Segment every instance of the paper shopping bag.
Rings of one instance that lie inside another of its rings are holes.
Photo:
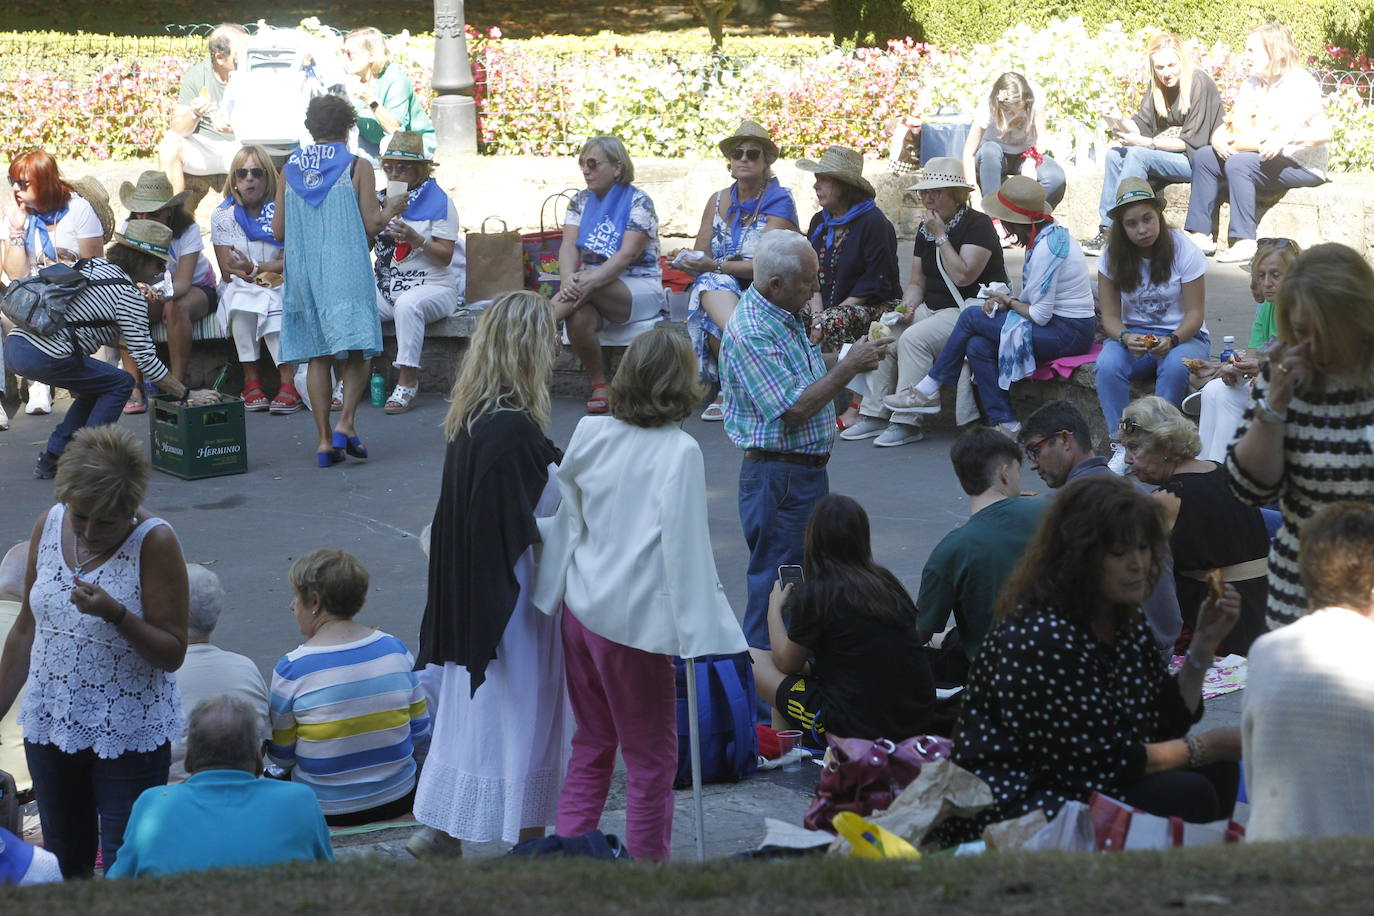
[[[521,238],[520,233],[508,230],[503,220],[489,216],[478,231],[470,231],[466,235],[467,269],[465,298],[469,303],[492,299],[504,293],[522,289],[524,285]],[[486,225],[494,220],[502,225],[502,231],[492,232],[486,231]]]

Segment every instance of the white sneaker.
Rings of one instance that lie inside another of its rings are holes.
[[[996,428],[1007,435],[1011,439],[1016,440],[1021,430],[1021,425],[1019,421],[1012,421],[1003,423],[996,424]]]
[[[1257,250],[1257,242],[1252,239],[1237,239],[1230,245],[1226,251],[1216,255],[1216,263],[1240,263],[1252,260]]]
[[[887,421],[867,416],[861,415],[860,420],[840,433],[840,437],[845,440],[854,441],[877,437],[888,427]]]
[[[28,415],[43,415],[50,414],[52,406],[51,397],[51,386],[44,384],[30,381],[28,388],[28,398],[25,410]]]
[[[1123,446],[1117,443],[1112,443],[1111,448],[1111,456],[1108,462],[1108,466],[1109,470],[1118,475],[1124,476],[1127,472],[1126,455],[1126,451]]]
[[[923,437],[923,430],[918,426],[895,422],[890,423],[876,439],[874,445],[880,447],[896,447],[920,441]]]
[[[461,856],[461,842],[449,835],[428,826],[422,826],[408,839],[404,847],[409,854],[418,859],[431,858],[456,857]]]
[[[0,431],[4,431],[9,429],[10,423],[8,415],[1,404],[0,407]]]

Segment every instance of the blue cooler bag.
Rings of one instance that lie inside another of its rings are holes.
[[[753,716],[755,690],[751,660],[747,653],[704,656],[695,659],[700,741],[703,784],[738,781],[751,775],[757,769],[757,742]],[[692,786],[686,670],[684,659],[676,658],[676,676],[678,739],[678,764],[674,784],[675,790]]]
[[[921,125],[919,162],[923,168],[931,158],[948,157],[962,160],[965,143],[973,125],[964,115],[956,112],[951,113],[938,113],[923,120]]]

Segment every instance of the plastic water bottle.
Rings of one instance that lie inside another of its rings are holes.
[[[1230,335],[1223,336],[1223,348],[1218,360],[1223,364],[1229,362],[1234,358],[1235,354],[1234,343],[1235,345],[1235,337]]]
[[[377,372],[371,376],[370,383],[370,400],[373,407],[380,408],[384,406],[386,401],[385,380],[381,373]]]

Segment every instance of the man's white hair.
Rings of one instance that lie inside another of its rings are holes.
[[[187,563],[188,590],[189,594],[187,627],[190,634],[207,638],[213,633],[225,603],[225,593],[218,577],[199,563]]]
[[[770,280],[775,277],[785,280],[791,280],[802,267],[806,253],[813,251],[810,242],[799,232],[780,229],[764,232],[756,247],[754,257],[754,283],[761,290],[766,289]]]

